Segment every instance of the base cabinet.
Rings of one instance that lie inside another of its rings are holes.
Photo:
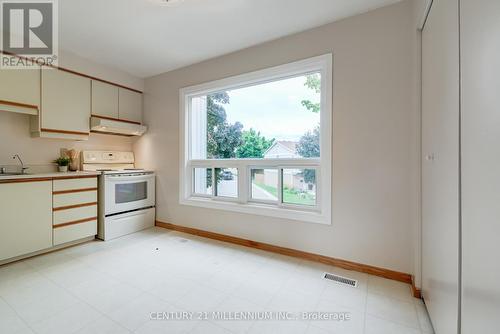
[[[85,239],[97,235],[98,208],[97,177],[82,177],[80,178],[46,180],[40,181],[22,180],[8,181],[0,184],[0,263],[11,262],[17,258],[26,257],[33,253],[51,249],[56,246]]]
[[[98,182],[96,177],[89,178],[53,180],[53,245],[56,246],[66,243],[97,235],[97,221],[98,217],[97,188]]]
[[[33,182],[0,184],[0,210],[1,214],[0,225],[0,261],[52,247],[52,181],[44,181],[42,182]]]

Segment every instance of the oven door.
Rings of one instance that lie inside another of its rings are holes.
[[[155,174],[144,174],[142,175],[105,175],[105,215],[114,214],[134,210],[155,206]]]

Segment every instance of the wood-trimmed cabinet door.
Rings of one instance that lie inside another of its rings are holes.
[[[117,119],[119,118],[118,102],[119,98],[119,87],[96,80],[92,80],[92,116],[98,116],[107,117]]]
[[[0,211],[1,215],[0,224],[0,261],[27,254],[52,247],[52,181],[10,183],[0,184]]]
[[[77,135],[88,136],[90,129],[91,99],[91,80],[88,78],[57,69],[42,68],[41,81],[41,107],[40,132],[58,135]]]
[[[34,64],[33,69],[0,69],[0,111],[6,111],[22,113],[32,115],[37,115],[40,103],[40,66]],[[2,55],[1,57],[9,60],[16,61],[19,59],[15,57]]]
[[[126,121],[130,121],[140,123],[142,124],[142,116],[143,100],[142,94],[123,88],[119,88],[119,119]]]

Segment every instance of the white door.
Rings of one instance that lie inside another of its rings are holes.
[[[422,188],[422,291],[436,334],[456,334],[458,329],[459,313],[459,114],[459,31],[458,0],[442,0],[433,2],[422,36]]]
[[[461,48],[462,78],[462,252],[462,334],[472,333],[491,334],[500,333],[500,109],[500,0],[461,0]]]

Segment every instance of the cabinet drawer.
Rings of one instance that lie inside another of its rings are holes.
[[[93,220],[88,222],[56,228],[54,228],[53,233],[53,242],[54,246],[77,240],[96,235],[97,233],[97,220]]]
[[[90,191],[70,193],[64,194],[54,195],[53,202],[53,206],[55,209],[60,208],[77,205],[91,203],[97,203],[97,191],[93,190],[95,191]]]
[[[79,178],[69,179],[57,180],[57,179],[53,181],[53,191],[55,192],[66,191],[86,189],[97,188],[97,176],[92,178]]]
[[[93,218],[97,217],[97,208],[96,204],[91,206],[82,207],[71,209],[58,211],[54,211],[53,216],[53,225],[57,227],[57,225],[66,224],[86,219]]]

